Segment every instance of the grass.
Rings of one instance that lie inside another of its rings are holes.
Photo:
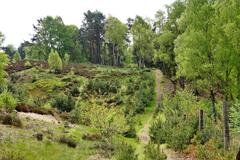
[[[80,91],[80,93],[88,93],[85,95],[79,94],[78,98],[74,96],[75,100],[79,99],[89,105],[96,103],[99,105],[103,105],[107,107],[117,107],[119,108],[128,107],[129,103],[127,101],[129,97],[134,96],[137,100],[137,95],[134,94],[136,89],[128,93],[127,92],[128,87],[134,83],[138,86],[142,73],[146,71],[141,69],[121,68],[101,66],[86,66],[87,70],[96,71],[96,75],[93,77],[86,77],[70,73],[54,74],[40,68],[33,68],[14,73],[17,79],[11,84],[17,89],[21,89],[25,93],[23,103],[26,103],[32,106],[42,107],[50,109],[51,107],[51,100],[60,93],[63,93],[67,95],[71,93],[72,87],[77,87]],[[9,159],[15,160],[16,159],[21,160],[22,157],[25,160],[56,160],[54,159],[63,160],[87,159],[90,156],[96,154],[99,149],[94,148],[94,144],[99,143],[99,141],[93,141],[83,140],[82,136],[87,133],[91,134],[99,133],[99,130],[88,126],[81,125],[77,125],[73,128],[66,128],[62,125],[55,125],[37,121],[27,120],[24,123],[24,128],[22,129],[13,128],[5,125],[0,131],[7,135],[4,138],[3,142],[0,140],[0,160],[1,156],[14,157]],[[122,86],[119,88],[118,93],[115,93],[100,95],[96,92],[86,91],[86,87],[85,87],[92,78],[103,80],[116,81]],[[134,117],[138,123],[135,126],[138,133],[154,112],[155,104],[155,92],[154,94],[154,98],[150,104],[145,109],[144,113],[138,114]],[[69,137],[78,143],[76,148],[70,148],[65,144],[60,144],[57,140],[64,136]],[[119,135],[118,139],[131,145],[135,148],[141,146],[136,138],[127,138],[122,135]],[[43,141],[39,141],[33,136],[39,133],[43,133]],[[114,98],[118,98],[122,98],[122,102],[118,104],[114,102]],[[139,155],[144,152],[144,148],[141,148]]]

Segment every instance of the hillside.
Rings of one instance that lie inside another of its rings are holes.
[[[12,64],[7,69],[10,79],[9,89],[18,100],[16,108],[17,113],[6,114],[3,110],[1,113],[1,129],[0,133],[1,141],[0,145],[1,151],[1,159],[22,159],[27,160],[36,159],[65,159],[90,159],[95,156],[105,158],[112,158],[116,156],[120,156],[120,152],[124,152],[124,146],[132,148],[134,154],[134,148],[137,144],[136,129],[141,126],[140,121],[141,117],[152,104],[154,99],[154,75],[151,70],[147,69],[120,68],[91,65],[65,65],[62,73],[56,74],[49,71],[47,63],[34,61],[19,61],[18,63]],[[116,147],[123,147],[123,151],[116,149]]]

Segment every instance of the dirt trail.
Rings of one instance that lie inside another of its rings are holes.
[[[59,122],[56,118],[51,115],[42,115],[34,113],[28,113],[22,112],[18,112],[17,115],[20,119],[29,118],[29,119],[42,121],[56,124],[59,124]]]
[[[146,122],[143,126],[143,128],[139,131],[138,136],[140,142],[140,146],[139,146],[143,152],[143,150],[145,145],[147,145],[150,140],[149,132],[149,128],[151,124],[151,122],[153,118],[153,112]],[[156,85],[155,89],[156,95],[156,108],[159,104],[160,105],[163,93],[164,86],[161,86],[162,83],[161,83],[163,79],[163,75],[161,71],[159,70],[155,70]],[[162,145],[161,147],[163,151],[167,156],[167,160],[194,160],[192,159],[187,157],[179,153],[172,151],[171,149],[167,149],[166,146],[167,145]],[[142,152],[141,155],[139,155],[139,160],[143,160],[144,158],[144,156]]]

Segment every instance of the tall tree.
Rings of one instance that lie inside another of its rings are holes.
[[[121,22],[121,21],[114,17],[110,16],[107,20],[106,22],[105,29],[105,37],[110,49],[112,50],[112,65],[117,66],[121,65],[121,59],[124,48],[125,46],[126,48],[126,42],[127,30],[128,30],[126,25]]]
[[[153,44],[154,37],[154,33],[150,24],[143,19],[142,17],[138,16],[135,19],[131,29],[133,38],[133,54],[138,65],[138,66],[143,67],[147,64],[152,64],[152,62],[154,51],[154,42]]]
[[[58,16],[56,17],[47,16],[38,20],[38,24],[33,26],[34,28],[35,33],[32,39],[32,41],[38,45],[38,47],[40,47],[43,52],[45,59],[49,58],[48,57],[49,52],[50,54],[51,49],[53,49],[57,50],[61,57],[63,58],[64,52],[63,47],[64,32],[65,34],[64,26],[65,28],[62,18]]]
[[[177,53],[176,60],[178,67],[178,76],[183,76],[192,82],[193,86],[204,91],[208,91],[212,101],[212,115],[216,121],[215,96],[217,82],[216,75],[214,55],[214,44],[215,46],[213,35],[213,22],[214,22],[213,18],[214,10],[212,6],[214,1],[202,0],[189,0],[187,2],[186,9],[183,15],[180,20],[180,28],[186,26],[186,31],[182,35],[178,37],[175,43],[175,52]]]
[[[180,29],[179,26],[178,21],[185,9],[185,2],[180,0],[176,0],[172,5],[168,6],[167,7],[167,20],[163,11],[158,11],[155,16],[155,30],[157,34],[155,41],[156,54],[154,56],[154,62],[161,65],[159,66],[162,70],[164,74],[172,78],[175,78],[176,74],[176,64],[175,57],[176,55],[174,51],[174,42],[177,37],[184,31],[184,29]]]
[[[92,11],[87,11],[84,15],[83,25],[81,26],[80,33],[80,39],[83,45],[83,51],[88,54],[89,54],[90,61],[93,63],[100,64],[101,62],[101,53],[103,40],[104,30],[105,21],[105,17],[102,12],[97,11],[91,12]]]
[[[222,92],[224,96],[223,103],[223,117],[224,145],[225,151],[229,149],[230,142],[229,119],[229,108],[231,104],[233,94],[236,87],[239,92],[239,73],[240,47],[239,49],[240,42],[239,38],[240,34],[240,23],[239,19],[240,15],[240,2],[237,0],[217,0],[215,6],[216,11],[215,16],[215,27],[216,29],[214,33],[215,40],[217,44],[215,48],[217,67],[216,65],[217,71],[218,79],[221,80],[221,86]],[[238,98],[239,94],[237,92],[236,97]]]

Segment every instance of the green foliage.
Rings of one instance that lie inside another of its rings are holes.
[[[50,69],[54,71],[56,73],[60,72],[61,71],[63,66],[62,65],[62,61],[59,55],[56,51],[51,50],[51,51],[48,58],[48,62]]]
[[[70,55],[66,53],[64,54],[64,58],[63,62],[64,64],[68,64],[70,60]]]
[[[154,38],[154,33],[151,28],[151,25],[142,18],[143,17],[137,16],[135,19],[131,29],[131,32],[133,36],[133,54],[135,58],[135,60],[138,65],[138,66],[143,67],[145,66],[145,63],[151,63],[154,51],[154,46],[153,42]]]
[[[105,37],[107,40],[111,45],[111,48],[109,44],[109,50],[113,50],[109,52],[112,52],[112,60],[111,60],[113,65],[121,65],[121,61],[123,56],[123,50],[126,46],[125,42],[127,33],[127,26],[121,22],[121,21],[114,17],[110,16],[107,20],[105,26]]]
[[[117,93],[119,88],[120,87],[118,82],[116,81],[106,81],[99,79],[92,79],[94,80],[90,80],[88,86],[87,85],[87,90],[93,91],[99,93],[104,94],[113,93]]]
[[[7,72],[6,74],[5,69],[8,64],[9,60],[6,54],[1,52],[0,53],[0,91],[2,91],[6,86],[6,80]]]
[[[152,72],[143,72],[140,78],[138,79],[132,80],[134,79],[130,79],[126,93],[127,94],[131,95],[127,100],[128,108],[127,106],[126,111],[129,115],[130,114],[142,113],[148,105],[152,102],[154,94],[154,89],[155,83],[154,78]]]
[[[135,151],[133,147],[125,143],[119,143],[117,146],[115,153],[116,156],[115,156],[117,160],[137,160],[137,156],[135,155]]]
[[[56,96],[53,100],[51,105],[54,107],[55,107],[61,111],[64,112],[69,112],[73,109],[75,105],[75,101],[74,100],[71,96],[67,96],[63,94],[59,94],[61,95]]]
[[[7,112],[11,112],[15,109],[17,102],[17,101],[13,96],[11,93],[4,91],[6,92],[1,93],[0,96],[0,108],[2,108],[6,109]]]
[[[147,145],[146,145],[144,154],[145,154],[147,160],[166,160],[167,158],[167,157],[163,152],[160,147],[160,145],[155,145],[155,144],[151,142]]]
[[[32,67],[32,65],[29,61],[25,61],[24,66],[28,68]]]
[[[13,61],[14,63],[21,60],[21,57],[19,52],[16,52],[13,57]]]
[[[237,101],[230,109],[230,126],[233,130],[238,131],[240,131],[240,115],[239,117],[240,111],[240,103]]]
[[[163,105],[158,116],[156,117],[154,122],[150,129],[150,136],[153,141],[160,144],[163,143],[167,143],[171,148],[178,149],[184,149],[189,144],[191,144],[191,140],[194,136],[197,130],[198,118],[194,112],[196,109],[198,105],[198,103],[196,99],[192,94],[187,91],[182,91],[176,93],[175,97],[171,98],[166,96],[163,99]]]

